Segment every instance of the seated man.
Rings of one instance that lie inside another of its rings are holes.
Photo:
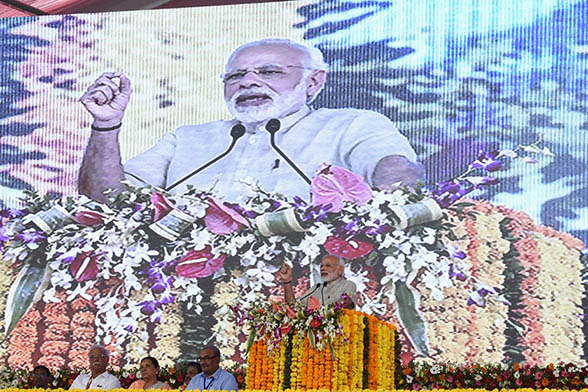
[[[73,382],[70,389],[99,389],[108,390],[122,387],[120,386],[120,380],[106,371],[109,361],[109,353],[104,346],[97,344],[91,347],[89,351],[89,365],[91,374],[81,373]]]
[[[328,68],[319,49],[284,39],[266,39],[241,45],[230,56],[222,76],[226,104],[234,119],[180,127],[162,138],[156,145],[122,165],[118,138],[124,114],[131,95],[131,81],[122,73],[103,73],[80,99],[93,118],[92,131],[79,174],[79,192],[97,200],[106,202],[105,189],[121,190],[121,180],[126,179],[138,185],[150,184],[176,192],[185,192],[189,184],[204,190],[212,188],[226,201],[238,202],[248,193],[242,179],[251,178],[265,189],[289,196],[307,197],[310,191],[307,181],[323,163],[343,167],[361,176],[371,186],[385,189],[394,188],[399,182],[413,187],[421,176],[415,153],[405,138],[385,116],[368,110],[312,108],[311,104],[324,86]],[[270,133],[275,134],[276,144],[293,162],[293,166],[271,146]],[[227,149],[229,145],[234,146],[229,154],[211,166],[206,166]],[[196,175],[192,175],[197,169],[202,170]]]
[[[344,279],[343,275],[345,267],[345,263],[344,259],[331,255],[327,255],[322,258],[320,272],[323,282],[317,284],[303,295],[300,300],[307,304],[309,298],[312,296],[316,297],[323,306],[337,302],[341,303],[345,308],[352,309],[355,307],[356,295],[357,290],[354,282]],[[287,303],[293,303],[296,299],[293,291],[292,282],[292,269],[289,265],[284,264],[279,273],[284,289],[285,299]],[[345,298],[343,294],[346,294]]]
[[[51,376],[49,369],[45,366],[39,365],[34,368],[32,373],[33,377],[33,387],[38,388],[46,389],[50,388]]]
[[[220,361],[220,351],[214,346],[204,347],[200,352],[200,365],[202,369],[202,372],[193,377],[185,390],[213,390],[218,391],[222,390],[229,391],[238,391],[238,385],[234,376],[225,370],[219,367]]]
[[[194,376],[198,375],[202,372],[202,368],[198,362],[190,362],[187,364],[186,371],[186,375],[184,380],[184,384],[188,385]]]

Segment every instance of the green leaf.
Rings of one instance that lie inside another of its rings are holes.
[[[22,318],[27,312],[41,297],[49,282],[49,268],[44,259],[41,264],[38,259],[31,262],[24,264],[19,272],[16,279],[9,290],[5,313],[6,337],[10,334]]]
[[[248,338],[246,352],[248,354],[255,340],[256,334],[256,328],[252,327]]]
[[[405,282],[395,282],[395,297],[397,304],[397,316],[407,334],[408,337],[412,344],[418,352],[426,356],[429,356],[429,350],[426,332],[426,325],[424,320],[418,309],[419,302],[418,297],[418,293],[413,292],[413,289],[408,286]]]
[[[309,329],[307,335],[309,339],[311,347],[314,349],[316,349],[316,343],[314,334],[312,330],[313,329]]]
[[[332,358],[333,361],[335,361],[335,354],[331,339],[331,337],[329,336],[327,336],[327,340],[329,348]]]

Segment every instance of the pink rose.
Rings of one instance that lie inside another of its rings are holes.
[[[231,233],[239,229],[243,226],[249,227],[249,223],[246,218],[233,209],[227,206],[221,202],[211,198],[209,200],[209,205],[206,210],[206,214],[204,221],[209,231],[215,234],[220,234],[222,235]]]
[[[346,259],[351,260],[362,257],[373,251],[373,243],[362,241],[355,239],[347,240],[334,236],[329,236],[324,245],[325,249],[332,255],[342,257]]]
[[[93,255],[92,251],[87,251],[77,256],[74,260],[70,265],[70,270],[73,276],[78,282],[82,282],[93,279],[97,276],[98,272],[99,272],[97,263],[98,255]]]
[[[158,192],[152,194],[150,199],[155,209],[154,218],[154,222],[158,221],[170,212],[173,208],[173,204],[162,194]]]
[[[176,271],[177,275],[189,278],[200,278],[212,275],[222,267],[226,258],[226,254],[214,259],[211,251],[211,247],[208,245],[203,249],[198,251],[194,250],[189,251],[182,259],[180,259],[176,267]]]
[[[328,211],[335,212],[340,211],[343,207],[345,200],[360,205],[367,203],[372,198],[372,192],[370,187],[365,183],[361,177],[349,171],[339,167],[328,165],[323,165],[315,175],[312,180],[311,186],[312,200],[314,206],[332,204]]]
[[[80,211],[75,214],[74,220],[79,223],[87,226],[91,226],[100,224],[104,224],[103,215],[97,212],[91,211]]]

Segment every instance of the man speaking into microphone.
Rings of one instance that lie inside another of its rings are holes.
[[[340,303],[344,308],[355,309],[356,293],[357,291],[355,283],[344,278],[345,261],[337,256],[331,255],[326,255],[321,259],[320,272],[321,278],[323,282],[317,284],[307,291],[300,299],[306,306],[310,297],[313,296],[323,305],[332,304],[336,302]],[[292,283],[292,269],[288,264],[284,264],[280,270],[278,275],[284,288],[284,298],[287,303],[292,303],[296,300]]]
[[[420,166],[416,161],[416,155],[405,138],[385,116],[371,111],[352,109],[313,109],[310,105],[325,84],[328,68],[319,49],[284,39],[266,39],[241,45],[231,55],[221,76],[226,104],[234,120],[182,126],[163,137],[151,148],[122,164],[118,135],[124,127],[123,117],[131,96],[131,82],[123,73],[104,73],[86,91],[80,100],[93,118],[92,131],[79,174],[79,191],[98,201],[107,201],[104,192],[108,189],[121,190],[121,180],[126,179],[137,185],[153,185],[175,192],[183,192],[189,184],[205,191],[211,188],[226,201],[240,202],[248,190],[243,179],[251,179],[267,190],[290,196],[309,197],[308,181],[323,162],[346,168],[360,175],[371,187],[390,188],[399,182],[413,187],[420,177]]]

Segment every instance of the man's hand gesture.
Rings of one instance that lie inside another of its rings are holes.
[[[130,80],[122,73],[118,72],[105,72],[89,87],[80,100],[85,107],[94,119],[93,125],[97,127],[104,128],[112,127],[121,123],[132,92]],[[119,84],[114,80],[118,78]]]
[[[278,276],[284,284],[293,282],[292,281],[292,269],[289,265],[285,263],[280,270],[278,274]]]

